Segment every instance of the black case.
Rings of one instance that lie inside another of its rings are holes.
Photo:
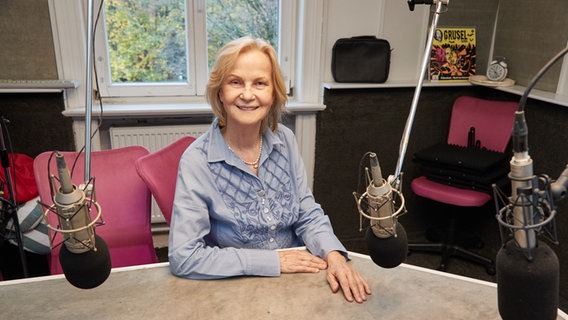
[[[336,82],[367,83],[384,83],[388,78],[390,63],[391,48],[389,42],[383,39],[379,39],[374,36],[359,36],[355,37],[338,39],[335,43],[332,50],[332,73],[333,77]]]

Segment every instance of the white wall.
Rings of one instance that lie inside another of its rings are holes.
[[[429,25],[429,19],[435,8],[425,5],[417,5],[414,11],[410,11],[406,0],[356,0],[352,1],[338,0],[304,0],[308,1],[321,1],[324,7],[322,20],[323,20],[320,76],[321,82],[333,82],[331,71],[331,63],[332,47],[336,40],[340,38],[364,35],[374,35],[389,41],[392,48],[391,62],[388,83],[394,83],[401,82],[406,84],[418,81]],[[568,106],[568,55],[564,58],[556,92],[545,92],[538,90],[533,90],[533,97],[545,101]],[[526,87],[516,86],[508,91],[521,95]],[[498,88],[496,89],[509,90],[506,88]],[[468,0],[461,0],[466,4]]]
[[[322,82],[332,82],[331,63],[332,47],[336,40],[340,38],[364,35],[373,35],[388,40],[391,45],[392,51],[390,71],[388,81],[407,81],[417,79],[426,40],[430,10],[429,6],[416,6],[414,11],[410,11],[406,1],[398,0],[360,0],[354,1],[330,0],[325,2],[323,47],[324,61],[322,75]]]

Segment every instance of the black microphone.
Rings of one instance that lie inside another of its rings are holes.
[[[557,213],[554,202],[565,197],[568,186],[568,166],[555,182],[546,175],[535,176],[533,172],[533,162],[528,152],[528,131],[525,118],[524,107],[529,93],[541,76],[549,69],[551,65],[568,52],[568,46],[547,63],[531,81],[520,100],[519,107],[516,113],[512,135],[513,156],[510,162],[511,197],[507,197],[494,185],[494,195],[497,211],[496,215],[500,228],[501,239],[503,244],[496,257],[496,273],[499,313],[504,320],[513,319],[519,320],[528,319],[557,319],[559,296],[559,261],[554,251],[545,243],[537,240],[539,236],[545,236],[553,243],[558,244],[554,219]]]
[[[51,229],[63,234],[64,244],[61,248],[59,258],[66,279],[74,286],[83,289],[88,289],[96,287],[103,283],[109,276],[111,268],[111,262],[108,247],[104,240],[95,234],[94,225],[100,217],[101,210],[97,203],[87,199],[83,190],[73,185],[64,157],[59,152],[56,156],[60,187],[53,198],[59,222],[59,229]],[[90,204],[94,204],[98,211],[98,217],[93,220],[90,213],[91,208]]]
[[[545,177],[537,178],[533,173],[533,163],[528,153],[528,147],[526,137],[527,131],[523,112],[517,112],[513,132],[513,150],[514,154],[510,163],[511,196],[508,200],[508,204],[502,209],[498,211],[498,220],[501,226],[509,229],[509,238],[503,238],[505,232],[501,231],[503,244],[496,257],[496,273],[499,313],[503,319],[556,319],[559,300],[559,260],[555,253],[546,243],[538,241],[537,236],[544,230],[544,226],[552,222],[556,212],[553,203],[554,199],[551,194],[549,181]]]
[[[408,247],[407,235],[403,226],[397,221],[399,214],[404,212],[404,199],[401,193],[388,182],[383,179],[377,156],[374,152],[369,154],[371,178],[365,193],[359,197],[354,193],[359,213],[370,220],[370,226],[366,229],[365,237],[370,256],[374,263],[385,268],[393,268],[401,264],[406,259]],[[397,196],[400,200],[400,204],[397,203]]]

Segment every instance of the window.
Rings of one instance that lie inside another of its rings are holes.
[[[245,35],[266,39],[277,49],[281,66],[289,87],[291,86],[293,57],[292,52],[295,1],[283,0],[143,0],[104,0],[104,9],[96,23],[97,27],[95,34],[95,58],[96,74],[101,96],[106,97],[185,96],[203,95],[209,69],[214,61],[216,52],[227,41]]]

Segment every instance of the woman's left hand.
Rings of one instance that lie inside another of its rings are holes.
[[[347,301],[351,302],[355,300],[356,302],[361,303],[367,300],[367,295],[371,294],[371,290],[369,286],[359,273],[350,266],[343,255],[337,251],[332,251],[326,256],[327,268],[327,280],[330,286],[331,290],[335,293],[341,288]]]

